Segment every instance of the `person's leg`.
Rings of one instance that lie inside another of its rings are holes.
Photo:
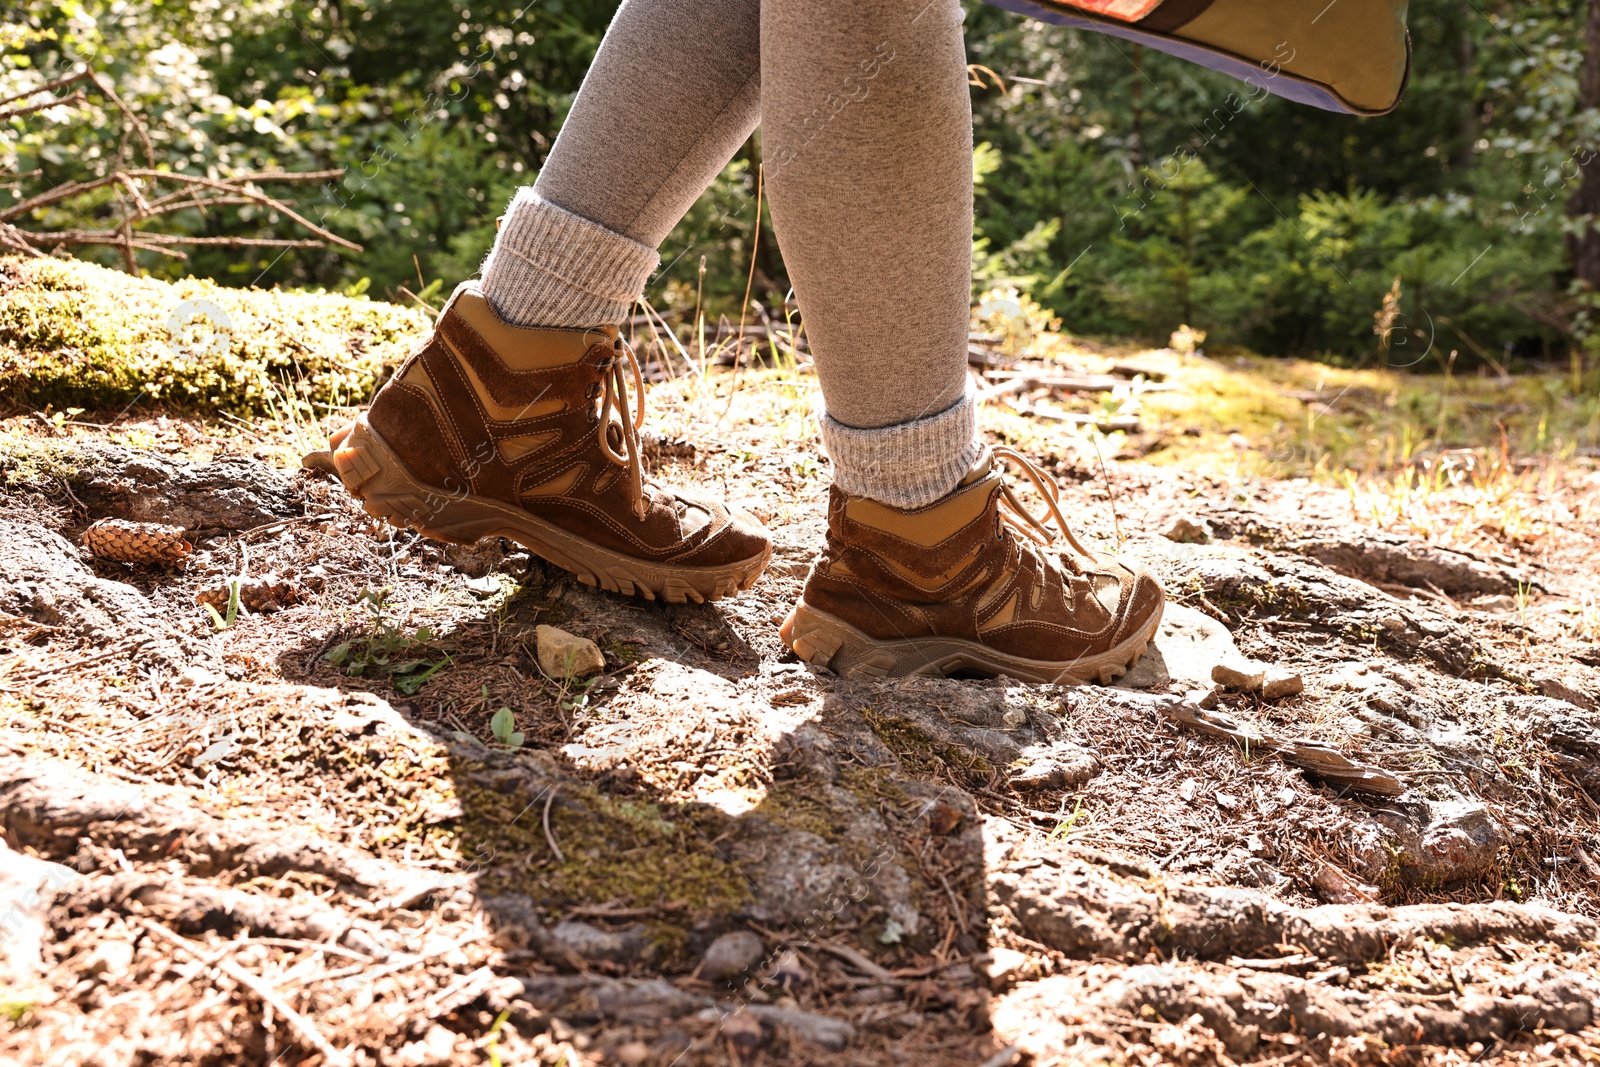
[[[305,463],[335,472],[369,512],[438,539],[464,543],[488,536],[511,537],[590,585],[677,602],[715,599],[751,586],[771,556],[770,535],[752,515],[708,497],[676,492],[645,479],[639,449],[643,396],[633,353],[617,329],[657,263],[656,247],[745,139],[758,118],[759,0],[630,0],[620,9],[536,186],[518,192],[479,282],[463,282],[439,315],[432,335],[379,392],[368,409]]]
[[[949,494],[980,453],[967,375],[972,219],[972,129],[960,0],[762,0],[761,105],[765,177],[776,235],[800,306],[826,405],[821,431],[840,489],[903,508],[918,507]]]
[[[535,185],[521,190],[511,204],[483,272],[482,291],[501,317],[518,325],[591,326],[620,321],[658,263],[656,249],[755,128],[759,117],[760,0],[627,0],[620,7]]]
[[[972,208],[970,107],[958,0],[762,0],[762,113],[767,182],[777,236],[799,300],[827,407],[821,431],[835,468],[826,545],[780,635],[802,659],[841,674],[865,677],[972,670],[1037,681],[1112,681],[1142,654],[1161,619],[1162,589],[1147,571],[1092,552],[1069,535],[1054,484],[1014,451],[982,447],[967,375]],[[1021,514],[995,458],[1015,463],[1045,496],[1051,524]]]

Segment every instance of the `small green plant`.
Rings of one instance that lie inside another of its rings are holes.
[[[508,1008],[500,1012],[488,1032],[485,1050],[488,1055],[491,1067],[502,1067],[502,1062],[497,1047],[502,1030],[506,1025],[512,1010]]]
[[[526,739],[524,733],[515,729],[515,714],[507,707],[503,706],[496,711],[491,720],[491,730],[495,738],[499,743],[512,748],[520,748]]]
[[[66,423],[83,413],[85,409],[78,407],[69,407],[62,411],[56,411],[49,419],[50,423],[58,430],[63,429]]]
[[[1052,841],[1067,838],[1082,818],[1086,826],[1091,816],[1082,810],[1082,799],[1077,798],[1073,812],[1064,820],[1048,835],[1047,840]]]
[[[205,605],[212,618],[214,626],[219,631],[229,629],[236,621],[240,603],[240,588],[243,581],[243,574],[228,581],[229,595],[225,612],[219,612],[214,605],[209,603]]]
[[[373,627],[367,637],[345,641],[331,649],[324,657],[332,664],[343,669],[351,678],[385,673],[400,694],[413,695],[436,673],[450,662],[449,655],[442,655],[436,660],[420,655],[435,636],[431,628],[423,625],[407,636],[402,626],[389,622],[385,612],[387,590],[376,591],[366,590],[361,599],[371,618]]]

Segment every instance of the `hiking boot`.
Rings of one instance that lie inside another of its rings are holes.
[[[1066,528],[1054,482],[1010,448],[986,452],[951,495],[921,509],[903,510],[831,490],[827,545],[811,572],[801,598],[780,629],[780,635],[801,659],[844,676],[946,675],[965,670],[1029,681],[1066,684],[1114,681],[1142,655],[1160,623],[1164,594],[1158,580],[1143,568],[1086,549]],[[1055,529],[1021,505],[995,465],[998,458],[1016,464],[1043,495]]]
[[[472,282],[458,287],[424,346],[405,361],[363,415],[331,437],[329,451],[310,454],[303,463],[335,473],[369,513],[442,541],[464,544],[495,536],[510,538],[593,586],[675,602],[714,600],[752,586],[772,554],[767,530],[747,512],[701,496],[657,486],[642,476],[638,432],[643,420],[643,385],[634,355],[614,326],[586,329],[523,328],[504,322]],[[630,412],[630,380],[638,408]]]

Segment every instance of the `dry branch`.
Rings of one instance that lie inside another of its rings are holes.
[[[143,146],[146,167],[123,168],[120,148],[112,172],[94,178],[62,183],[0,210],[0,246],[35,256],[64,247],[101,245],[120,248],[131,272],[135,269],[134,252],[145,251],[180,259],[187,258],[178,246],[313,248],[332,244],[359,252],[363,247],[338,235],[296,211],[288,202],[257,189],[260,183],[320,181],[341,177],[343,170],[300,172],[265,170],[217,178],[158,170],[146,128],[104,79],[90,70],[38,86],[0,101],[0,119],[86,102],[84,91],[10,107],[4,105],[85,82],[92,84],[116,105]],[[315,236],[301,239],[200,236],[136,232],[133,225],[191,208],[204,214],[209,206],[254,204],[281,214]],[[19,224],[38,210],[108,187],[115,193],[119,216],[104,226],[54,230],[30,230]],[[180,188],[163,190],[163,184]]]

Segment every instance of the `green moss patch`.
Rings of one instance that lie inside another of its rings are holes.
[[[710,809],[665,810],[650,801],[610,796],[589,785],[562,783],[551,811],[551,830],[562,852],[562,862],[555,862],[542,827],[543,797],[480,787],[470,779],[460,786],[465,818],[459,832],[470,853],[486,864],[479,881],[485,893],[521,892],[554,906],[619,902],[636,909],[680,901],[689,915],[738,910],[749,898],[749,882],[711,843],[725,827],[726,817]]]
[[[984,756],[972,750],[931,737],[915,723],[907,719],[881,713],[869,707],[861,709],[862,717],[876,736],[896,755],[905,771],[914,777],[927,778],[948,777],[964,787],[977,788],[989,786],[997,771]]]
[[[363,402],[430,328],[423,311],[333,294],[226,288],[198,278],[169,283],[128,275],[75,260],[0,257],[0,393],[12,407],[107,409],[142,401],[177,410],[223,410],[245,415],[265,414],[294,400],[326,405]]]

